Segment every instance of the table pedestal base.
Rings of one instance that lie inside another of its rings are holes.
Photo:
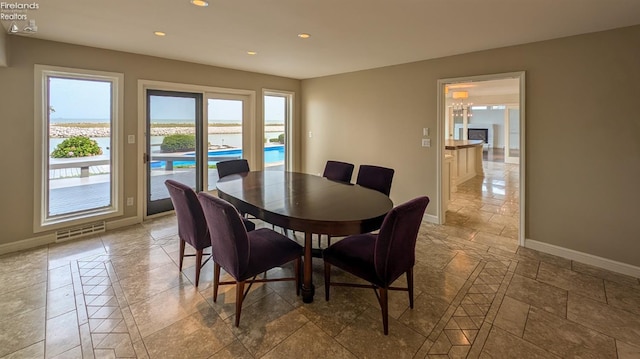
[[[303,284],[301,288],[301,292],[302,298],[304,303],[312,303],[315,291],[315,286],[312,284],[310,288],[307,287]]]
[[[309,303],[313,302],[313,298],[315,290],[312,279],[312,233],[306,231],[305,236],[304,256],[303,271],[303,281],[301,291],[304,303]]]

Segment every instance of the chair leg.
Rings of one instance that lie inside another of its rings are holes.
[[[413,309],[414,305],[414,299],[413,272],[413,267],[411,267],[406,273],[407,282],[408,286],[409,300],[410,304],[410,308]]]
[[[325,298],[327,302],[329,300],[330,292],[330,280],[331,266],[328,262],[324,262],[324,272],[325,292]]]
[[[301,264],[302,260],[300,256],[295,260],[294,265],[296,292],[296,296],[300,296],[300,289],[301,285],[300,276]]]
[[[179,270],[182,271],[183,259],[184,259],[185,247],[185,241],[181,239],[180,240],[180,251],[179,266]]]
[[[237,282],[236,283],[236,311],[235,326],[238,327],[239,325],[241,313],[243,298],[244,300],[244,287],[245,281],[239,281]]]
[[[388,289],[384,288],[379,288],[380,296],[380,303],[382,312],[383,326],[384,335],[388,335]]]
[[[216,263],[214,263],[214,283],[213,288],[214,292],[213,295],[213,301],[216,302],[217,298],[219,282],[220,270],[220,265]]]
[[[196,258],[195,277],[195,286],[198,287],[202,261],[203,251],[202,249],[196,251]]]

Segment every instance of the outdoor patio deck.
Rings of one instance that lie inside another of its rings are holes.
[[[66,178],[52,179],[50,182],[49,201],[50,205],[49,211],[51,215],[71,213],[110,205],[109,180],[109,174],[96,170],[91,173],[103,173],[88,177]],[[162,170],[156,171],[152,171],[151,182],[151,191],[153,200],[169,198],[169,195],[164,183],[168,179],[178,181],[195,187],[195,177],[193,170],[181,169],[182,170],[166,171]],[[217,171],[211,171],[209,178],[209,188],[215,188],[215,184],[218,180]],[[284,170],[284,164],[266,167],[269,170]]]

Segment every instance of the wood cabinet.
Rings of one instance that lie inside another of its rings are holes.
[[[448,205],[451,200],[451,193],[456,190],[452,187],[453,183],[451,182],[453,156],[451,155],[445,154],[444,164],[442,171],[442,204],[444,211],[448,211]]]
[[[451,191],[456,192],[456,186],[478,175],[483,175],[483,165],[482,160],[483,142],[478,140],[449,140],[445,142],[445,161],[447,155],[451,156]]]

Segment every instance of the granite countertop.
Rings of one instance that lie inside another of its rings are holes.
[[[449,150],[453,150],[466,148],[478,146],[482,146],[484,145],[484,141],[480,140],[445,140],[445,149]]]

